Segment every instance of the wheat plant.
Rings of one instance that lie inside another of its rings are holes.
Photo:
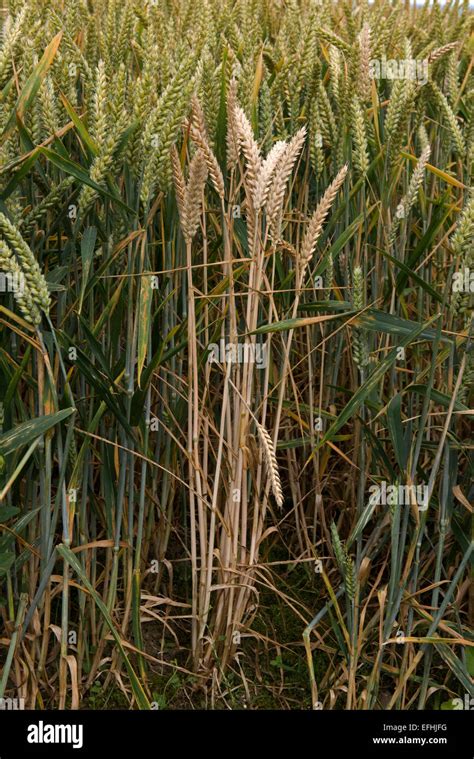
[[[472,446],[474,245],[472,170],[474,153],[473,19],[467,0],[428,4],[310,0],[134,0],[7,0],[2,6],[0,57],[0,675],[0,697],[24,698],[28,708],[204,708],[444,709],[473,691],[472,505],[474,498]]]

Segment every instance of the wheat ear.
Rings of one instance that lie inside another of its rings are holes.
[[[251,196],[254,197],[259,175],[262,167],[262,161],[259,148],[253,134],[251,125],[244,112],[240,106],[236,106],[235,110],[236,130],[240,140],[240,144],[246,160],[246,183]]]
[[[281,140],[275,143],[264,162],[256,184],[253,200],[255,209],[258,210],[265,204],[274,174],[282,156],[286,149],[287,143]]]
[[[240,139],[237,128],[236,121],[237,95],[237,83],[235,79],[232,79],[229,85],[229,89],[227,99],[227,134],[226,138],[227,156],[227,167],[231,170],[235,168],[238,162],[240,150]]]
[[[301,248],[301,257],[304,264],[308,262],[313,254],[325,220],[339,190],[347,174],[347,165],[344,165],[340,170],[333,181],[326,190],[311,218],[304,236]]]
[[[364,102],[370,98],[371,86],[370,68],[371,50],[371,31],[370,27],[366,22],[364,24],[358,38],[359,46],[359,61],[358,84],[360,97]]]
[[[184,198],[183,209],[183,213],[181,221],[184,235],[186,242],[190,242],[198,230],[201,208],[202,194],[208,173],[207,166],[203,153],[199,149],[194,156],[190,164],[189,173],[189,179]]]
[[[221,169],[208,141],[207,133],[204,116],[201,106],[196,96],[193,96],[192,101],[191,137],[202,152],[205,160],[210,178],[215,189],[220,198],[224,199],[224,181]]]
[[[452,51],[459,46],[459,41],[454,41],[436,49],[431,52],[428,57],[428,63],[432,64],[448,53]]]
[[[294,136],[286,146],[274,174],[266,205],[266,210],[270,233],[274,239],[279,239],[281,232],[281,220],[283,209],[284,196],[287,183],[294,165],[302,148],[306,134],[306,130],[304,126]]]
[[[178,152],[174,144],[171,149],[171,160],[173,177],[177,204],[180,218],[182,219],[184,214],[184,208],[186,192],[186,184],[182,169]]]
[[[257,422],[256,423],[258,435],[262,445],[268,475],[274,497],[279,508],[281,508],[283,504],[283,495],[280,477],[277,463],[275,450],[273,442],[269,434],[265,428]]]

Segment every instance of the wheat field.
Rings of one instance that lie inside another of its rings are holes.
[[[0,75],[0,700],[21,698],[28,709],[455,709],[459,700],[474,696],[472,548],[473,461],[474,149],[474,24],[468,2],[432,3],[298,0],[12,0],[3,4]]]

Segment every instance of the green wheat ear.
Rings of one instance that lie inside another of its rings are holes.
[[[470,190],[469,197],[458,222],[455,231],[450,240],[454,259],[457,271],[463,272],[466,267],[470,273],[474,270],[474,190]],[[451,308],[457,313],[466,314],[473,305],[473,297],[471,293],[467,292],[456,292],[452,292],[451,301]]]
[[[353,355],[355,363],[362,369],[368,365],[369,361],[369,354],[366,335],[365,331],[358,328],[353,329]],[[355,267],[353,274],[353,305],[356,310],[362,310],[365,306],[366,295],[363,274],[361,267]]]
[[[349,555],[339,536],[337,528],[334,522],[330,526],[332,544],[337,563],[343,577],[344,585],[348,597],[352,600],[354,599],[356,590],[356,582],[355,565],[353,560]]]
[[[339,536],[337,528],[333,521],[330,528],[331,532],[332,544],[336,560],[340,568],[343,568],[344,564],[344,549],[341,541]]]
[[[14,293],[14,297],[26,321],[34,325],[40,324],[41,318],[41,314],[37,306],[25,281],[25,277],[21,268],[15,259],[11,250],[4,241],[0,241],[0,272],[5,275],[10,275],[15,283],[16,282],[20,289]]]
[[[33,253],[22,237],[19,231],[7,218],[3,213],[0,213],[0,231],[11,249],[14,252],[26,281],[26,285],[32,300],[37,306],[47,314],[49,313],[50,303],[50,298],[46,281],[36,260]]]

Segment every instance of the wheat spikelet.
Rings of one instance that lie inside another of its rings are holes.
[[[278,166],[276,167],[266,203],[266,211],[270,234],[276,240],[280,238],[281,232],[281,221],[283,210],[283,205],[286,186],[295,163],[302,149],[306,134],[306,130],[303,126],[294,136],[287,145],[280,158]]]
[[[120,21],[120,29],[117,36],[116,50],[117,50],[116,60],[123,63],[128,57],[130,50],[129,41],[133,36],[132,32],[134,19],[133,16],[133,10],[131,2],[125,2],[124,7]],[[112,42],[112,47],[114,46],[114,42]]]
[[[254,197],[258,179],[262,166],[262,161],[259,148],[253,134],[253,131],[249,121],[242,108],[238,105],[235,109],[236,126],[241,148],[246,160],[246,168],[245,179],[250,195]]]
[[[113,96],[111,104],[111,122],[116,132],[121,128],[123,122],[128,119],[128,115],[126,111],[127,91],[127,71],[123,61],[119,66],[114,78]]]
[[[201,138],[207,142],[209,141],[208,132],[202,106],[196,94],[191,97],[191,127],[195,129],[200,134]]]
[[[316,102],[312,102],[310,111],[309,120],[309,150],[311,165],[317,176],[320,176],[324,170],[324,163],[323,137],[319,129],[320,125],[320,117],[318,108]]]
[[[265,79],[262,84],[259,99],[259,133],[261,140],[262,148],[267,152],[269,152],[272,146],[273,126],[273,117],[271,93],[267,80]]]
[[[215,66],[215,62],[208,50],[203,54],[203,73],[200,92],[207,126],[210,133],[215,134],[220,103],[219,73],[219,68]]]
[[[317,26],[315,30],[318,37],[322,40],[334,46],[343,52],[350,53],[350,47],[337,35],[329,30],[324,29],[318,26]]]
[[[16,261],[9,247],[4,241],[0,241],[0,273],[11,275],[16,283],[18,289],[14,290],[14,297],[26,321],[37,326],[41,321],[41,314],[33,298],[25,281],[25,277],[23,271]]]
[[[46,138],[57,132],[60,126],[60,121],[57,106],[57,101],[51,76],[47,76],[43,82],[39,92],[39,98],[41,122]]]
[[[222,200],[224,197],[224,181],[221,169],[215,156],[209,144],[203,111],[196,96],[191,99],[192,111],[191,137],[202,152],[207,166],[208,172],[215,190]]]
[[[182,219],[181,220],[183,232],[186,242],[190,242],[196,233],[199,224],[201,209],[202,194],[208,173],[206,161],[202,151],[198,150],[191,161],[189,171],[189,178],[184,198]]]
[[[270,151],[263,163],[256,185],[253,200],[255,209],[258,210],[265,204],[268,194],[273,176],[277,166],[288,144],[284,141],[277,141]]]
[[[339,190],[344,181],[348,168],[345,164],[340,170],[333,181],[328,187],[313,214],[304,235],[301,247],[301,258],[304,264],[308,262],[311,258],[322,230],[323,224]]]
[[[419,126],[418,132],[418,136],[420,144],[422,151],[429,145],[429,140],[427,131],[424,125],[423,124]]]
[[[281,508],[283,505],[283,495],[280,477],[277,463],[275,450],[272,439],[266,429],[257,422],[256,423],[258,435],[261,442],[268,475],[270,481],[273,494],[277,504]]]
[[[358,38],[359,46],[359,59],[358,82],[358,88],[361,99],[366,102],[370,97],[371,85],[370,70],[371,48],[371,32],[370,27],[366,22],[364,24]]]
[[[176,197],[180,218],[183,218],[186,193],[186,182],[182,171],[181,164],[176,146],[173,145],[171,149],[171,158],[173,177]]]
[[[361,369],[369,364],[369,353],[366,336],[364,331],[356,327],[353,331],[353,337],[352,344],[354,361]],[[364,309],[366,299],[365,286],[362,270],[360,266],[354,267],[353,278],[353,289],[352,298],[354,309],[358,311]]]
[[[458,79],[458,64],[456,52],[452,52],[448,57],[447,64],[447,85],[450,103],[454,104],[460,95],[460,91]]]
[[[345,590],[350,600],[355,599],[356,587],[356,575],[354,561],[349,555],[345,546],[342,542],[339,536],[336,525],[332,522],[330,529],[333,548],[335,557],[343,578]]]
[[[410,211],[416,199],[417,194],[423,180],[425,169],[429,159],[431,151],[430,145],[429,144],[425,146],[410,180],[409,187],[404,200],[405,212],[405,216]]]
[[[345,551],[339,536],[336,525],[332,521],[330,528],[332,543],[335,556],[336,560],[341,570],[344,566],[345,556]]]
[[[471,190],[468,200],[457,224],[456,229],[450,240],[454,258],[457,263],[457,268],[462,271],[466,268],[471,271],[474,269],[474,191]],[[455,291],[451,297],[451,308],[455,311],[462,313],[466,311],[472,298],[471,293],[463,293]]]
[[[346,552],[344,558],[344,584],[346,592],[350,600],[354,600],[356,592],[356,578],[355,567],[353,559]]]
[[[428,59],[428,64],[433,64],[448,53],[452,51],[460,45],[458,41],[453,42],[449,43],[438,48],[434,50],[429,54]]]
[[[395,137],[402,114],[403,109],[406,101],[406,97],[407,83],[402,79],[394,81],[390,97],[390,102],[387,111],[385,121],[385,131],[387,138],[387,142],[392,141]]]
[[[2,48],[0,52],[0,84],[3,84],[10,70],[12,62],[12,57],[18,45],[23,29],[24,24],[27,17],[28,7],[26,4],[19,12],[14,21],[9,14],[4,22]]]
[[[416,200],[417,194],[422,182],[425,170],[431,151],[430,145],[426,144],[419,159],[416,167],[412,175],[407,192],[398,205],[395,216],[391,224],[389,234],[388,243],[390,248],[394,244],[397,232],[400,226],[401,220],[407,217]]]
[[[170,160],[170,151],[182,124],[184,115],[188,108],[189,99],[201,75],[201,64],[196,65],[196,58],[194,54],[187,54],[184,58],[159,100],[158,104],[149,117],[145,126],[142,139],[143,163],[144,168],[140,196],[143,204],[147,204],[157,184],[161,189],[166,189],[172,176],[172,172]],[[191,76],[193,65],[195,69]]]
[[[240,138],[236,120],[237,98],[237,83],[235,79],[232,79],[229,85],[229,89],[227,97],[227,133],[226,137],[227,157],[227,167],[231,170],[235,168],[238,162],[240,151]]]
[[[471,189],[468,199],[457,225],[455,231],[450,240],[453,251],[454,257],[465,256],[468,251],[472,251],[474,239],[474,190]]]
[[[20,221],[19,226],[21,226],[22,234],[27,234],[33,230],[35,226],[46,213],[57,205],[61,199],[64,192],[67,189],[72,185],[73,179],[72,177],[67,177],[51,190],[49,194],[39,203]]]
[[[103,186],[107,175],[113,164],[114,154],[120,134],[110,130],[106,137],[104,142],[101,147],[101,150],[92,163],[90,170],[90,178],[97,184]],[[81,190],[79,197],[79,209],[81,214],[85,214],[98,195],[97,191],[92,187],[88,185],[84,185]]]
[[[366,176],[369,166],[369,162],[367,140],[364,117],[360,104],[356,96],[352,102],[351,113],[352,119],[352,124],[354,135],[354,151],[353,155],[354,163],[359,173],[362,177]]]
[[[320,80],[318,84],[319,107],[319,111],[321,115],[321,130],[325,135],[329,143],[333,144],[335,142],[338,130],[337,129],[336,120],[326,88]],[[343,99],[340,95],[341,107]]]
[[[330,86],[336,103],[339,107],[340,97],[339,83],[341,72],[341,55],[339,49],[332,45],[329,45],[329,59],[330,81]]]
[[[17,257],[26,280],[31,296],[36,304],[46,313],[49,313],[50,302],[50,298],[46,281],[35,258],[33,253],[22,237],[18,230],[3,213],[0,213],[0,231]]]
[[[100,149],[103,145],[107,136],[108,126],[108,121],[106,108],[107,102],[108,83],[106,74],[104,61],[100,60],[97,67],[96,76],[96,86],[93,98],[94,110],[94,118],[91,130],[91,135]]]
[[[455,115],[446,97],[434,81],[430,81],[429,85],[439,107],[444,113],[448,127],[451,133],[453,145],[457,153],[461,156],[465,154],[466,147],[463,135]]]
[[[362,310],[365,305],[365,289],[362,268],[358,266],[354,268],[353,277],[353,305],[355,310]]]

